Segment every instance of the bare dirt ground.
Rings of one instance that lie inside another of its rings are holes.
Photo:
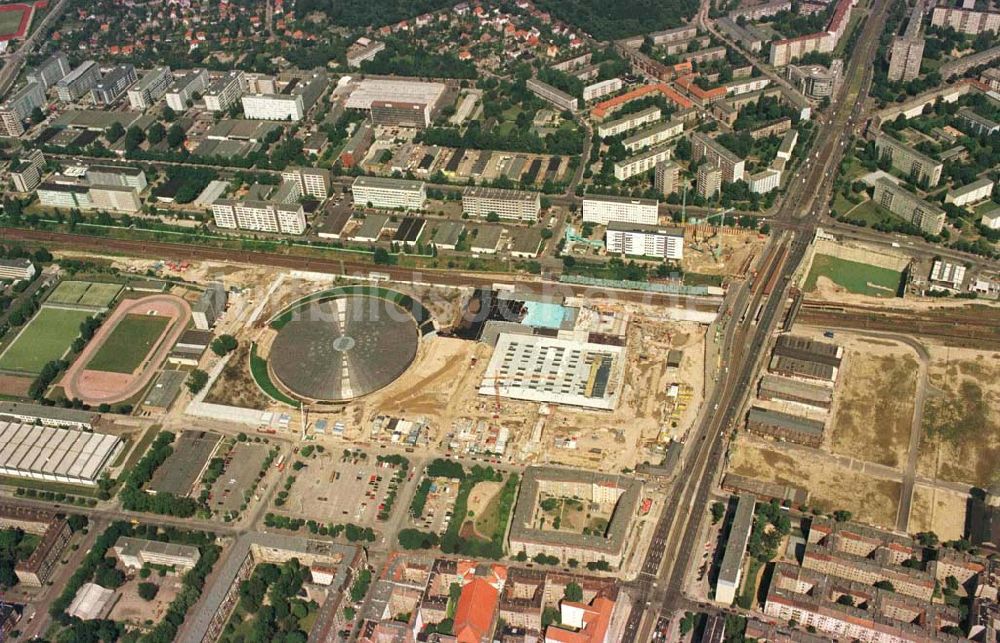
[[[476,532],[481,538],[488,539],[491,537],[488,529],[481,525],[480,518],[484,516],[490,504],[496,497],[504,485],[502,482],[484,481],[476,484],[470,492],[467,504],[469,515],[475,519],[473,523],[475,526]]]
[[[828,439],[830,448],[834,453],[852,456],[893,467],[898,467],[905,463],[909,443],[919,366],[911,348],[889,341],[854,338],[846,349],[834,403],[835,413]]]
[[[250,346],[250,342],[240,342],[226,365],[205,397],[205,402],[265,410],[272,401],[260,390],[250,375],[248,365]]]
[[[930,388],[923,419],[924,438],[920,446],[918,470],[921,474],[949,481],[966,483],[984,488],[1000,481],[1000,404],[1000,353],[941,347],[932,347],[929,376]]]
[[[128,581],[117,590],[117,600],[108,617],[112,620],[137,625],[143,625],[147,619],[156,624],[161,620],[170,604],[179,592],[181,587],[179,577],[172,575],[161,577],[154,573],[147,579],[141,580],[137,577]],[[138,596],[138,586],[139,582],[149,582],[157,584],[160,588],[155,598],[151,601],[146,601]]]
[[[730,470],[735,473],[762,480],[806,488],[811,494],[809,505],[828,512],[842,509],[851,511],[856,520],[885,528],[894,528],[901,490],[900,482],[879,479],[829,463],[804,461],[774,450],[747,443],[742,435],[731,447]]]
[[[685,249],[684,258],[681,263],[683,270],[704,274],[733,274],[739,271],[750,256],[758,256],[765,243],[755,234],[720,234],[707,239],[702,235],[698,235],[697,241],[689,235]],[[717,262],[712,249],[721,244],[719,259]]]
[[[914,490],[914,495],[909,524],[910,531],[915,533],[931,531],[938,535],[941,540],[951,540],[963,538],[964,532],[967,497],[961,494],[936,488],[917,485]]]
[[[27,396],[34,378],[12,375],[0,374],[0,394],[11,396],[23,397]]]

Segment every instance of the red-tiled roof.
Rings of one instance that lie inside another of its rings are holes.
[[[499,591],[481,577],[476,577],[463,587],[455,613],[453,631],[459,643],[480,643],[489,636],[499,597]]]

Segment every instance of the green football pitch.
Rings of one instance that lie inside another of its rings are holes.
[[[91,313],[87,311],[62,309],[44,305],[0,357],[0,370],[5,370],[33,374],[39,373],[47,362],[61,358],[79,334],[79,326]]]
[[[895,297],[899,289],[902,276],[900,272],[863,263],[846,260],[823,254],[816,254],[809,274],[804,285],[804,290],[808,292],[813,291],[820,276],[826,277],[851,293],[880,297]]]
[[[88,370],[122,373],[131,373],[140,366],[150,351],[157,343],[164,330],[171,321],[169,317],[131,314],[120,319],[86,366]]]

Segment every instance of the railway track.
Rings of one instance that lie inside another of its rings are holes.
[[[59,248],[136,257],[223,262],[256,265],[340,275],[369,276],[374,272],[386,275],[394,281],[461,287],[489,287],[498,282],[514,283],[528,290],[544,291],[554,295],[577,296],[614,299],[637,303],[666,305],[704,312],[717,312],[722,299],[715,297],[693,297],[641,291],[616,290],[566,284],[548,281],[519,279],[509,274],[487,274],[435,269],[414,269],[354,261],[348,259],[313,257],[268,252],[231,249],[181,243],[126,240],[50,231],[10,228],[0,228],[0,243],[19,242],[42,244],[51,249]]]
[[[805,301],[799,311],[797,321],[811,325],[838,328],[888,332],[931,338],[953,347],[1000,350],[1000,322],[995,308],[983,306],[974,306],[963,308],[941,308],[924,311],[916,311],[900,309],[872,309],[858,306],[836,305]]]

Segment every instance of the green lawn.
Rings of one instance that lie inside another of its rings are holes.
[[[79,325],[91,314],[86,311],[61,309],[44,305],[0,357],[0,370],[7,370],[31,374],[38,374],[48,362],[59,359],[66,353],[72,343],[79,335]]]
[[[860,204],[850,212],[849,217],[853,219],[860,219],[865,221],[871,226],[883,222],[898,222],[903,220],[887,210],[877,205],[871,200],[866,200]]]
[[[67,304],[76,304],[87,290],[91,282],[79,281],[62,281],[50,295],[47,301],[50,303]]]
[[[829,255],[817,254],[814,258],[810,272],[803,288],[808,292],[815,289],[818,277],[825,276],[852,293],[880,297],[894,297],[899,289],[902,273],[888,269],[866,264],[840,259]]]
[[[121,284],[81,281],[62,281],[49,297],[48,302],[69,305],[79,304],[79,305],[105,308],[110,304],[121,289]]]
[[[90,370],[123,373],[132,373],[140,366],[157,342],[170,321],[169,317],[131,314],[120,319],[97,352],[85,367]]]
[[[16,33],[25,10],[9,10],[0,12],[0,36],[7,36]]]
[[[99,307],[108,307],[121,290],[121,285],[113,283],[92,283],[79,301],[80,305]]]

